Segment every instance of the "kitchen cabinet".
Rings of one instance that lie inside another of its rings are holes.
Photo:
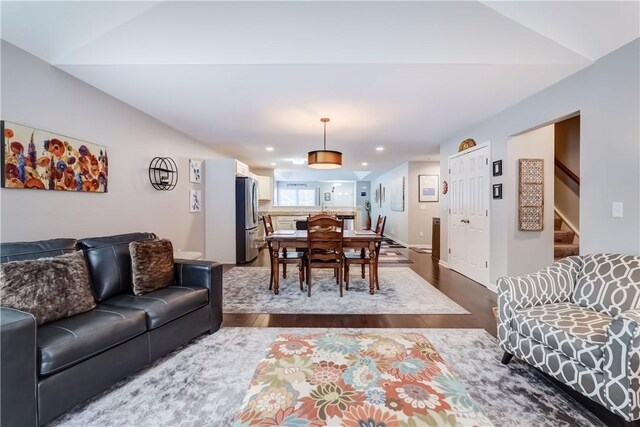
[[[272,181],[271,177],[267,176],[257,176],[259,192],[259,200],[272,200],[273,192],[273,188]]]

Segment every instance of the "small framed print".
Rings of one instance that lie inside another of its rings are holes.
[[[194,213],[201,212],[201,190],[197,190],[191,189],[189,191],[189,211],[190,213]]]
[[[498,160],[493,162],[493,175],[494,177],[503,175],[502,174],[502,160]]]
[[[439,175],[419,175],[419,189],[418,202],[438,202],[439,198],[439,194],[438,190],[439,186]]]
[[[493,199],[502,199],[502,184],[494,184],[493,187]]]
[[[193,159],[189,159],[189,178],[190,182],[195,183],[201,183],[201,176],[202,170],[201,172],[202,161],[200,160]]]

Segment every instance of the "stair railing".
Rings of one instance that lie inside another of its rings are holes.
[[[566,165],[556,158],[555,159],[555,166],[557,167],[575,183],[579,186],[580,186],[580,178],[566,166]]]

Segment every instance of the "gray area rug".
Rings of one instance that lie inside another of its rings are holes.
[[[350,291],[344,291],[344,296],[340,298],[333,271],[329,269],[313,270],[312,295],[308,298],[306,290],[300,292],[297,266],[289,265],[287,279],[280,279],[280,294],[276,295],[268,290],[270,271],[269,267],[235,267],[224,274],[224,313],[318,314],[470,314],[468,312],[434,287],[409,268],[383,268],[379,269],[380,283],[380,291],[373,295],[369,295],[369,283],[368,274],[365,280],[361,278],[359,268],[352,269],[350,277]]]
[[[225,328],[215,334],[204,336],[158,361],[151,367],[117,384],[99,396],[76,407],[52,423],[57,426],[225,426],[230,425],[243,399],[257,364],[276,335],[283,333],[292,334],[318,333],[329,329],[263,328]],[[530,366],[514,361],[505,367],[499,360],[501,354],[495,339],[482,329],[364,329],[363,333],[384,333],[415,332],[423,334],[430,340],[448,365],[464,383],[472,397],[481,407],[484,414],[497,426],[549,427],[570,426],[604,426],[600,421]],[[332,332],[343,331],[357,334],[356,329],[331,329]]]

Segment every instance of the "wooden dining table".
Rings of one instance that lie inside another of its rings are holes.
[[[265,238],[271,244],[273,252],[274,278],[274,293],[279,295],[279,267],[278,258],[280,250],[286,251],[289,248],[308,248],[307,234],[307,230],[277,230]],[[360,249],[362,258],[366,255],[368,249],[374,269],[378,268],[376,248],[376,243],[381,242],[382,236],[370,230],[363,230],[359,231],[351,230],[344,230],[343,237],[343,248]],[[370,293],[372,296],[375,292],[373,281],[370,281]]]

